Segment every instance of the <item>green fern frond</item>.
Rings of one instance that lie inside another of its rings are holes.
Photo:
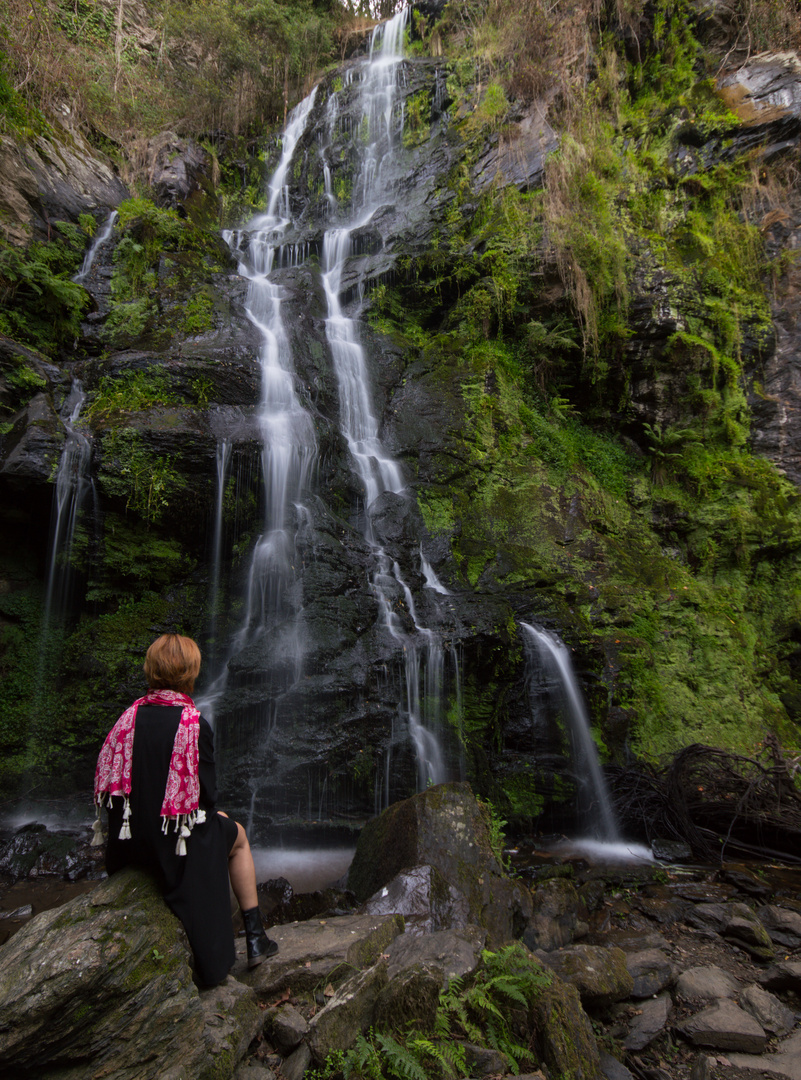
[[[376,1032],[375,1036],[386,1059],[386,1064],[392,1075],[401,1080],[429,1080],[429,1077],[418,1058],[409,1048],[404,1046],[388,1033]]]

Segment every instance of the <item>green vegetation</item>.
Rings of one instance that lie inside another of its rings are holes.
[[[70,345],[79,332],[80,321],[89,299],[84,289],[70,279],[80,268],[87,237],[81,228],[67,222],[53,222],[57,237],[46,242],[35,242],[23,250],[0,240],[0,333],[49,355],[54,355],[59,347]]]
[[[550,977],[522,945],[516,943],[494,952],[483,951],[481,968],[468,979],[452,978],[439,995],[434,1022],[431,1030],[417,1022],[404,1023],[402,1015],[396,1019],[392,1030],[371,1030],[366,1036],[360,1034],[353,1049],[330,1056],[323,1068],[313,1074],[320,1080],[428,1080],[447,1080],[471,1075],[464,1042],[495,1050],[503,1056],[512,1072],[520,1072],[525,1065],[536,1066],[538,1061],[534,1045],[536,1030],[531,1013],[533,1004],[550,983]]]
[[[129,428],[113,428],[104,440],[104,456],[99,475],[100,482],[105,493],[112,498],[119,498],[125,500],[125,508],[149,523],[154,523],[159,519],[173,497],[181,490],[185,482],[175,467],[164,458],[159,456],[145,446],[138,432]]]

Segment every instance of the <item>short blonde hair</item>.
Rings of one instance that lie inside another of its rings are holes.
[[[170,689],[191,694],[201,665],[201,652],[193,639],[173,633],[168,633],[161,636],[149,647],[143,667],[150,689]]]

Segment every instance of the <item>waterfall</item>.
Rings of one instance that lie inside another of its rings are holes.
[[[538,660],[549,680],[548,691],[562,708],[573,745],[575,770],[581,788],[582,781],[585,787],[584,804],[585,816],[594,818],[594,830],[600,840],[612,843],[620,842],[620,834],[606,782],[599,761],[596,747],[592,737],[588,713],[566,646],[556,635],[525,623],[520,623],[530,644],[530,663]]]
[[[349,220],[324,232],[322,281],[328,308],[326,331],[339,387],[340,424],[364,497],[363,535],[372,548],[375,566],[371,586],[388,632],[403,652],[405,681],[405,717],[407,729],[415,751],[418,789],[444,781],[449,775],[441,739],[444,676],[444,651],[438,634],[418,622],[412,595],[397,562],[392,562],[375,536],[370,512],[378,498],[385,493],[401,494],[406,485],[399,465],[383,447],[379,434],[379,423],[372,403],[370,381],[356,319],[344,315],[340,298],[343,272],[351,255],[353,231],[364,226],[387,195],[383,181],[385,168],[389,166],[404,121],[395,117],[395,102],[408,8],[374,30],[369,55],[358,83],[362,120],[358,134],[367,133],[367,145],[363,148],[361,138],[354,141],[359,157],[353,184]],[[385,762],[385,804],[391,800],[391,753],[398,740],[393,731]],[[340,116],[335,93],[328,102],[327,117],[330,136]],[[395,607],[398,594],[403,596],[412,629],[406,629]],[[329,206],[333,208],[330,173],[326,166],[325,188]],[[432,580],[431,568],[425,579]]]
[[[209,604],[211,615],[209,634],[211,645],[211,659],[213,664],[217,653],[217,623],[219,602],[222,549],[223,515],[225,490],[230,470],[232,443],[230,439],[224,438],[217,444],[216,459],[216,491],[215,510],[212,540],[212,568],[210,586]]]
[[[77,283],[83,283],[89,274],[98,251],[110,237],[119,213],[115,209],[109,215],[101,230],[95,235],[85,256],[80,271],[72,279]]]
[[[210,688],[200,700],[204,715],[213,723],[215,707],[226,687],[230,658],[284,625],[284,640],[292,652],[294,679],[300,674],[301,648],[297,622],[300,612],[288,596],[294,577],[294,514],[302,499],[317,452],[313,422],[297,398],[292,357],[281,310],[282,295],[279,286],[270,280],[280,239],[289,223],[289,193],[284,183],[297,144],[304,130],[316,95],[314,91],[292,112],[283,138],[281,159],[269,184],[268,210],[242,229],[224,233],[224,237],[239,260],[238,272],[249,281],[245,312],[260,334],[261,397],[258,414],[264,511],[262,531],[255,544],[248,574],[244,616],[221,668],[215,673]],[[220,482],[218,502],[222,499]]]
[[[94,481],[90,478],[91,442],[76,427],[86,395],[80,380],[74,380],[61,411],[61,418],[65,431],[65,441],[57,469],[54,497],[54,509],[48,553],[47,578],[43,620],[43,633],[45,636],[54,615],[65,615],[73,577],[72,558],[75,532],[79,514],[88,493],[94,490]]]

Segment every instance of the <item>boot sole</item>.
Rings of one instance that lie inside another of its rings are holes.
[[[260,964],[266,959],[275,955],[278,951],[278,946],[276,942],[271,941],[268,947],[264,952],[253,958],[248,958],[247,965],[248,969],[252,969]]]

